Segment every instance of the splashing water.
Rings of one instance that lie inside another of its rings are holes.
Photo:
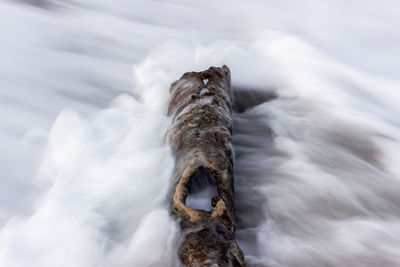
[[[400,266],[400,170],[398,163],[400,131],[399,108],[400,99],[397,61],[400,50],[398,25],[399,5],[394,1],[285,1],[212,2],[156,1],[43,1],[4,1],[0,3],[1,28],[0,99],[1,172],[0,191],[0,266],[16,267],[93,266],[179,266],[176,256],[177,223],[169,216],[167,196],[174,163],[164,136],[171,121],[165,115],[169,85],[187,71],[197,71],[226,64],[231,68],[236,109],[234,113],[235,185],[237,215],[237,239],[250,266]]]

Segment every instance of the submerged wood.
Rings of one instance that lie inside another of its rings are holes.
[[[212,67],[202,72],[187,72],[177,81],[173,83],[170,89],[170,97],[168,115],[172,117],[172,125],[168,133],[167,139],[175,155],[176,163],[171,194],[171,211],[180,219],[181,231],[180,246],[178,252],[181,260],[185,266],[245,266],[243,254],[235,240],[234,204],[233,151],[231,143],[232,129],[231,106],[232,102],[230,80],[230,72],[228,67],[224,66],[220,68]],[[186,203],[186,199],[193,190],[194,177],[200,174],[215,182],[217,189],[217,194],[209,199],[212,206],[212,210],[205,210],[190,208]]]

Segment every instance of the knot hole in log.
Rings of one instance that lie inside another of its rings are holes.
[[[187,206],[194,209],[199,209],[207,211],[211,211],[211,209],[216,206],[215,199],[218,198],[217,185],[215,180],[210,173],[209,170],[201,166],[196,172],[189,180],[186,186],[188,192],[188,196],[186,197],[185,204]]]

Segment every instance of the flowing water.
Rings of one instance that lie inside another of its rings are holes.
[[[179,266],[176,253],[178,226],[168,212],[167,196],[174,163],[164,135],[171,122],[165,114],[170,84],[186,71],[200,71],[212,66],[230,66],[235,94],[234,131],[237,238],[249,266],[400,266],[400,169],[397,160],[400,154],[400,71],[398,67],[400,55],[400,6],[396,0],[370,1],[313,0],[293,1],[254,1],[104,0],[1,0],[0,12],[0,266],[15,267]],[[200,189],[200,196],[214,194]]]

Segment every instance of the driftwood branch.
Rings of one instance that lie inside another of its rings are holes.
[[[228,67],[224,66],[220,68],[212,67],[206,71],[185,73],[179,80],[173,83],[170,89],[170,99],[168,113],[173,119],[168,135],[168,140],[175,154],[176,164],[171,194],[171,212],[180,218],[181,230],[181,241],[178,254],[181,260],[185,266],[245,266],[243,254],[235,240],[234,203],[233,152],[231,143],[232,127],[232,117],[230,75]],[[194,195],[205,186],[216,186],[216,193],[209,198],[210,210],[196,208],[188,206],[187,199],[192,193]]]

